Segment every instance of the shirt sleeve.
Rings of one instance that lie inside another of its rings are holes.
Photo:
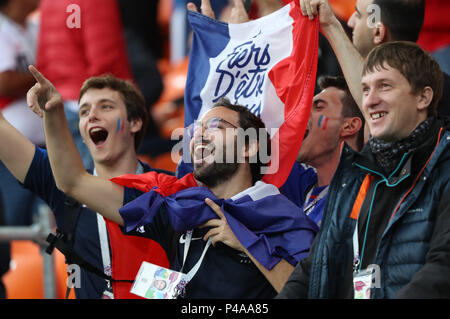
[[[64,218],[65,208],[64,204],[66,195],[58,189],[55,182],[51,168],[47,152],[43,149],[36,147],[35,153],[32,162],[25,178],[23,186],[37,195],[47,203],[56,217],[56,222],[58,226],[64,224]]]
[[[170,224],[166,209],[163,207],[161,207],[154,217],[151,223],[149,223],[131,230],[127,232],[126,229],[127,225],[126,222],[126,218],[123,218],[125,223],[123,227],[121,227],[122,232],[127,235],[132,235],[151,239],[157,242],[167,251],[168,245],[168,241],[170,236],[174,231]],[[134,188],[124,187],[124,200],[123,205],[124,205],[140,196],[144,193]]]
[[[308,256],[300,261],[296,266],[294,270],[281,291],[280,292],[275,299],[306,299],[308,296],[309,286],[310,272],[312,264],[314,254],[316,239],[312,245],[311,249]]]
[[[290,200],[299,207],[303,207],[306,194],[309,189],[316,184],[317,180],[317,175],[314,169],[303,164],[295,162],[290,174],[284,185],[280,189],[281,193],[283,194]]]

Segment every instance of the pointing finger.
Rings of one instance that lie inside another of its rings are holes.
[[[225,218],[225,217],[222,211],[220,206],[219,206],[210,199],[208,198],[206,198],[205,201],[208,206],[222,219]]]
[[[47,84],[48,80],[32,65],[31,64],[28,68],[30,72],[38,83],[43,85],[46,84]]]

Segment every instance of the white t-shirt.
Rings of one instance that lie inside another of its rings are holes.
[[[36,22],[28,22],[26,28],[24,28],[0,12],[0,72],[11,71],[19,71],[28,72],[28,64],[35,64],[36,55],[38,26]],[[25,95],[23,98],[16,99],[6,106],[2,111],[5,118],[24,135],[35,144],[44,145],[45,139],[43,129],[42,120],[28,108]]]

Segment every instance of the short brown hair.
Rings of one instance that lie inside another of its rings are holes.
[[[149,120],[149,115],[145,103],[145,99],[139,89],[135,85],[128,81],[114,77],[114,76],[108,74],[103,76],[92,77],[86,80],[83,84],[81,88],[78,103],[84,94],[90,89],[100,89],[107,88],[119,92],[121,95],[125,104],[127,112],[127,121],[141,119],[143,124],[141,130],[135,134],[135,149],[137,150],[144,137],[146,128]]]
[[[443,93],[443,74],[436,60],[428,53],[423,50],[420,46],[415,43],[406,41],[396,41],[382,44],[374,48],[367,57],[363,67],[363,76],[367,73],[384,68],[383,65],[385,63],[391,67],[396,69],[404,76],[411,86],[413,94],[417,94],[428,85],[434,92],[433,98],[428,108],[428,116],[435,116],[437,113],[437,105]]]
[[[357,104],[354,99],[351,93],[344,77],[340,75],[338,76],[321,76],[318,80],[318,84],[321,90],[323,90],[329,87],[334,87],[344,92],[344,96],[341,100],[342,106],[341,116],[351,118],[356,117],[360,118],[362,123],[362,127],[364,127],[365,120],[363,115]],[[364,143],[364,130],[360,129],[357,136],[357,146],[360,150]]]

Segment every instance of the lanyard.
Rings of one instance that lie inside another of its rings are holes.
[[[207,251],[210,246],[212,241],[212,237],[210,237],[207,242],[204,248],[201,256],[197,262],[192,268],[186,275],[185,280],[187,284],[195,275],[199,269],[202,263],[204,257]],[[183,260],[183,264],[181,268],[180,272],[183,272],[183,268],[184,268],[188,252],[192,238],[193,231],[189,230],[186,234],[185,240],[185,244]]]
[[[327,195],[328,190],[329,186],[326,186],[319,194],[319,195],[315,198],[308,204],[309,201],[313,191],[314,187],[311,188],[309,192],[308,192],[304,203],[304,207],[303,209],[306,215],[308,216],[317,203],[319,201]]]
[[[361,261],[359,251],[358,229],[358,228],[358,219],[356,223],[355,232],[354,230],[353,237],[353,251],[354,255],[353,264],[353,272],[356,273],[360,271],[361,269]]]
[[[112,275],[111,268],[111,259],[108,240],[108,234],[106,224],[103,216],[97,213],[97,217],[99,237],[101,253],[103,266],[104,271],[106,275],[110,276]],[[136,174],[141,174],[145,171],[143,167],[138,161],[138,166]],[[98,176],[95,167],[92,175]]]
[[[364,253],[365,246],[367,238],[368,227],[369,225],[372,212],[372,208],[374,201],[375,196],[373,195],[369,209],[365,230],[362,249],[362,254],[361,256],[359,250],[359,246],[358,227],[360,214],[358,214],[358,219],[357,217],[355,229],[353,235],[353,253],[354,251],[353,268],[354,272],[356,273],[360,271],[362,266],[362,260]],[[375,186],[374,195],[376,191],[376,189],[380,183],[384,181],[385,180],[380,180]]]

